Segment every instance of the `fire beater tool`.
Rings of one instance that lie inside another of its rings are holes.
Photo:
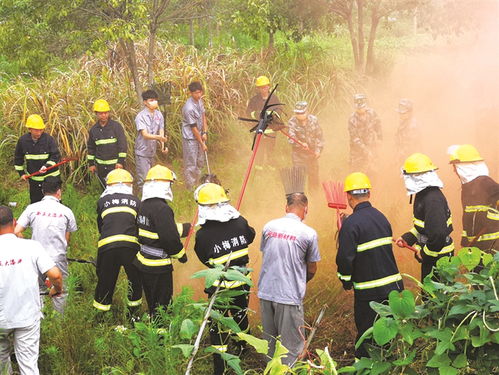
[[[31,177],[39,175],[44,173],[68,162],[79,160],[76,158],[66,158],[62,160],[60,162],[48,167],[43,171],[37,171],[33,173],[28,175],[27,178],[31,178]]]
[[[331,181],[327,181],[322,183],[323,189],[325,193],[329,208],[336,209],[337,227],[339,232],[342,225],[340,210],[345,210],[347,207],[347,199],[346,194],[343,190],[343,183]]]
[[[242,186],[235,209],[240,209],[247,185],[260,143],[262,137],[266,129],[269,127],[273,130],[278,131],[284,126],[281,122],[274,118],[275,117],[270,109],[270,108],[284,104],[281,103],[269,104],[269,101],[278,86],[277,84],[271,92],[264,105],[260,114],[259,120],[239,117],[239,120],[258,123],[249,132],[255,132],[252,147],[252,153],[244,177]],[[275,119],[275,124],[271,125],[271,124]]]

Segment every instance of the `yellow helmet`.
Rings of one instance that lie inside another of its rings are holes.
[[[344,191],[346,192],[350,192],[356,190],[372,189],[371,188],[371,183],[368,177],[363,173],[359,172],[356,172],[349,174],[346,178],[344,182]]]
[[[168,168],[159,164],[149,169],[145,181],[170,181],[172,182],[176,180],[176,177],[174,173]]]
[[[220,203],[228,202],[229,200],[222,186],[212,183],[206,183],[199,186],[194,193],[194,197],[197,203],[201,205],[210,205]]]
[[[45,129],[45,125],[43,120],[41,116],[37,114],[32,114],[27,118],[26,125],[27,128],[36,129]]]
[[[466,163],[470,162],[483,161],[483,159],[480,155],[478,151],[474,146],[467,144],[463,145],[458,145],[453,151],[450,156],[450,163]]]
[[[431,159],[427,155],[420,153],[414,153],[407,158],[404,163],[403,169],[403,173],[408,174],[414,174],[427,172],[432,171],[437,169],[438,167],[434,165]]]
[[[93,111],[96,112],[108,112],[110,111],[110,107],[107,101],[103,99],[98,99],[100,100],[96,100],[93,106]]]
[[[268,77],[264,76],[260,76],[256,79],[255,83],[256,87],[260,87],[270,85],[270,81]]]
[[[107,174],[106,180],[106,184],[109,185],[119,183],[131,183],[133,182],[133,178],[131,174],[127,171],[124,169],[118,168],[111,171]]]

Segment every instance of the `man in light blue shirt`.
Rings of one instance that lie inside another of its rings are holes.
[[[162,114],[158,109],[158,94],[153,90],[147,90],[142,93],[144,105],[144,109],[138,113],[135,119],[136,127],[138,134],[135,143],[135,153],[137,181],[138,191],[141,191],[144,180],[147,173],[154,163],[156,153],[157,141],[161,146],[161,152],[165,155],[168,151],[164,144],[167,140],[164,131],[164,118]]]
[[[308,211],[308,201],[306,196],[302,193],[287,194],[286,216],[270,221],[264,227],[262,233],[261,248],[263,259],[258,286],[258,291],[264,336],[269,343],[269,357],[272,358],[275,347],[275,339],[279,336],[282,343],[289,351],[287,356],[282,360],[285,365],[293,365],[303,349],[305,335],[303,331],[304,322],[303,301],[306,289],[306,284],[315,275],[320,257],[316,231],[303,223]]]
[[[186,102],[182,109],[182,132],[183,158],[185,182],[187,188],[191,190],[198,184],[201,171],[204,165],[205,153],[208,149],[206,145],[208,131],[204,105],[202,98],[203,92],[203,88],[200,82],[195,81],[190,83],[188,87],[190,92],[191,97]]]

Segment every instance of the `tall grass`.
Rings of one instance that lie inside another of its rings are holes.
[[[286,112],[291,113],[292,104],[299,100],[307,100],[314,110],[320,109],[325,100],[335,97],[342,98],[346,92],[352,91],[354,84],[343,71],[337,69],[322,49],[313,50],[314,42],[310,41],[302,47],[312,64],[303,64],[303,51],[295,49],[291,52],[270,57],[259,53],[245,53],[235,50],[206,50],[201,54],[193,47],[167,43],[158,43],[155,56],[156,82],[170,82],[172,87],[171,103],[165,113],[171,158],[177,157],[181,150],[181,109],[188,96],[186,86],[193,80],[200,80],[205,88],[205,100],[211,133],[223,143],[226,135],[239,126],[236,119],[239,114],[243,114],[247,99],[253,95],[255,77],[264,74],[269,75],[274,83],[278,83],[281,100],[288,104]],[[139,110],[127,71],[123,63],[97,58],[83,57],[77,67],[64,71],[53,70],[46,78],[27,81],[20,78],[0,93],[0,107],[4,121],[3,125],[15,136],[19,136],[26,131],[24,124],[27,117],[34,112],[40,114],[46,120],[48,133],[56,138],[63,155],[79,157],[79,161],[73,164],[70,181],[80,183],[86,169],[80,167],[86,156],[86,141],[89,129],[96,121],[91,109],[95,99],[104,98],[110,102],[113,117],[124,125],[129,145],[129,163],[133,165],[133,145],[135,136],[134,119]],[[146,44],[141,42],[138,46],[138,66],[146,66]],[[141,78],[145,81],[145,72],[141,72]]]

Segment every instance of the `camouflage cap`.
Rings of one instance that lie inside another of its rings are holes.
[[[308,103],[305,101],[299,101],[295,104],[294,113],[298,114],[302,114],[305,113],[308,107]]]
[[[397,111],[398,112],[402,114],[409,112],[413,110],[413,103],[408,99],[404,99],[406,98],[399,100],[399,105]]]
[[[363,108],[367,106],[367,97],[365,94],[361,93],[358,93],[354,95],[354,101],[356,108]]]

